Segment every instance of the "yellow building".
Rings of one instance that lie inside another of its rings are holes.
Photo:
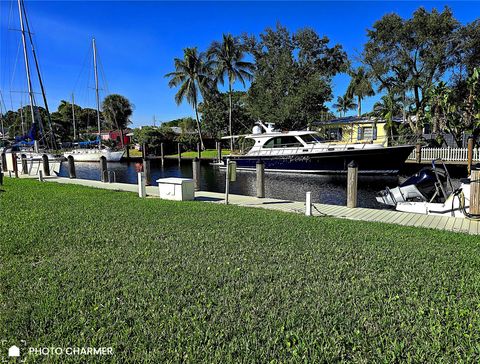
[[[326,140],[343,142],[344,143],[375,143],[387,145],[388,140],[387,131],[385,128],[386,123],[383,119],[364,117],[355,117],[346,117],[319,122],[314,122],[313,125]]]

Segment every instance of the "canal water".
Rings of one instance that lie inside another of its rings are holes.
[[[342,175],[338,176],[299,174],[265,173],[265,191],[266,197],[296,201],[304,201],[306,192],[311,190],[313,202],[338,205],[346,205],[346,176]],[[373,176],[360,176],[358,187],[358,201],[360,207],[382,208],[382,205],[378,204],[375,199],[376,194],[386,186],[395,187],[405,178],[399,177]],[[162,166],[160,160],[151,160],[151,168],[152,184],[157,186],[156,179],[170,177],[179,177],[192,178],[192,161],[184,160],[180,166],[176,160],[164,160],[166,165]],[[225,171],[216,167],[210,166],[208,161],[203,161],[201,165],[201,190],[217,192],[224,192],[225,184]],[[132,162],[108,163],[108,169],[114,172],[117,182],[137,184],[137,172],[141,167],[141,163]],[[255,185],[256,175],[254,171],[237,171],[237,181],[231,183],[231,193],[236,194],[255,196],[256,192]],[[100,180],[99,163],[92,163],[82,162],[75,165],[78,178],[96,180]],[[60,172],[60,176],[68,177],[67,163],[63,163]]]

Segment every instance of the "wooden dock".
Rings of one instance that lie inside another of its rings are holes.
[[[476,221],[464,218],[460,218],[444,216],[433,216],[410,213],[406,213],[388,210],[383,210],[364,208],[348,208],[343,206],[314,203],[312,211],[314,216],[327,216],[352,220],[377,222],[442,230],[465,233],[475,235],[480,235],[480,221]],[[295,213],[305,213],[305,204],[304,202],[247,196],[230,194],[229,199],[230,204],[235,205],[254,208],[260,208]],[[135,184],[117,183],[104,183],[99,181],[79,179],[73,179],[58,177],[47,177],[44,181],[68,184],[72,184],[104,189],[133,192],[138,193],[138,186]],[[196,191],[196,200],[217,203],[224,203],[224,194],[215,192]],[[147,186],[146,189],[147,196],[154,197],[159,197],[159,191],[157,186]]]

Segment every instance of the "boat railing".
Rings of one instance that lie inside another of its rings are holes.
[[[273,147],[269,148],[262,148],[248,152],[248,156],[277,156],[306,153],[312,153],[317,150],[328,151],[338,150],[359,149],[364,149],[368,143],[354,143],[346,144],[335,142],[331,143],[323,143],[321,148],[316,147],[316,144],[312,144],[307,146],[298,146],[292,147],[291,144],[278,144]],[[353,145],[357,145],[361,144],[360,148],[353,147]]]

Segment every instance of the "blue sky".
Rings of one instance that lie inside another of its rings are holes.
[[[101,94],[118,93],[127,96],[136,107],[132,120],[134,126],[152,124],[154,114],[158,122],[194,114],[188,104],[176,105],[174,99],[175,89],[170,89],[164,75],[173,70],[173,58],[182,56],[182,48],[195,46],[204,51],[213,40],[220,40],[222,33],[240,34],[245,32],[258,35],[267,27],[274,27],[278,21],[292,31],[306,27],[314,28],[319,34],[329,36],[331,44],[340,43],[352,59],[359,55],[366,40],[366,30],[386,13],[394,12],[408,18],[418,6],[442,9],[446,5],[452,8],[456,18],[463,23],[473,21],[480,13],[480,2],[408,2],[404,1],[352,2],[217,2],[105,1],[27,1],[26,6],[48,97],[50,108],[55,110],[61,99],[69,99],[74,91],[76,104],[94,107],[93,75],[91,69],[91,37],[96,37],[101,66]],[[19,28],[18,12],[16,2],[0,0],[0,86],[7,108],[16,107],[26,102],[26,96],[18,92],[26,89],[23,60],[18,52],[21,33],[14,30]],[[345,74],[334,78],[334,96],[344,95],[349,79]],[[377,97],[366,99],[363,105],[364,112],[370,110]],[[39,91],[39,86],[35,83],[35,91]]]

